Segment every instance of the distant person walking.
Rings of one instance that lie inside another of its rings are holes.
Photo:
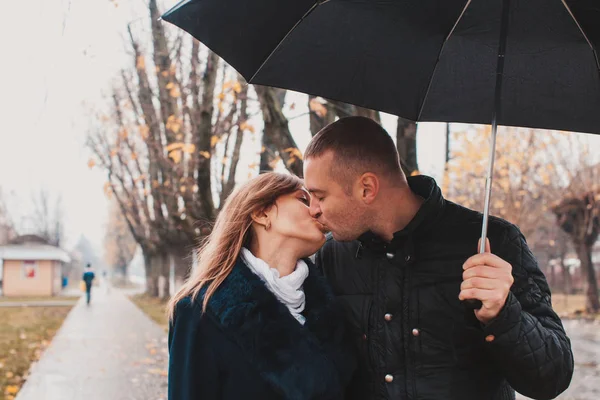
[[[85,283],[86,291],[86,300],[87,304],[89,304],[91,299],[91,291],[92,283],[95,277],[95,275],[91,268],[91,264],[88,263],[83,274],[82,279]]]

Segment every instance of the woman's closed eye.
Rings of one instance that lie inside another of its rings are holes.
[[[310,200],[305,196],[301,196],[300,195],[299,200],[302,202],[306,205],[309,206],[310,204]]]

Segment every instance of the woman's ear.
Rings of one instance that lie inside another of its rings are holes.
[[[267,213],[269,211],[266,209],[260,209],[262,210],[252,212],[251,217],[253,221],[254,222],[264,227],[268,225],[270,225],[269,216]]]

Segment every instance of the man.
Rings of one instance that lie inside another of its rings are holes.
[[[91,291],[92,283],[95,277],[95,275],[91,268],[91,264],[87,263],[85,271],[83,274],[82,279],[85,283],[86,291],[86,302],[89,306],[91,299]]]
[[[477,254],[482,221],[481,214],[445,200],[434,180],[426,176],[404,177],[393,140],[379,124],[364,117],[350,117],[333,122],[314,137],[304,153],[305,184],[311,193],[311,214],[329,229],[332,237],[316,255],[316,263],[328,279],[343,308],[356,343],[360,366],[347,395],[348,399],[502,400],[515,398],[514,390],[537,399],[552,399],[568,387],[573,373],[573,359],[570,342],[556,313],[552,310],[548,285],[518,228],[502,219],[491,217],[489,223],[487,253]],[[478,311],[465,306],[466,299],[479,299],[484,304]]]

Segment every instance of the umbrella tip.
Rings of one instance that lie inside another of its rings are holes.
[[[159,22],[163,20],[162,16],[158,17],[157,21]]]

